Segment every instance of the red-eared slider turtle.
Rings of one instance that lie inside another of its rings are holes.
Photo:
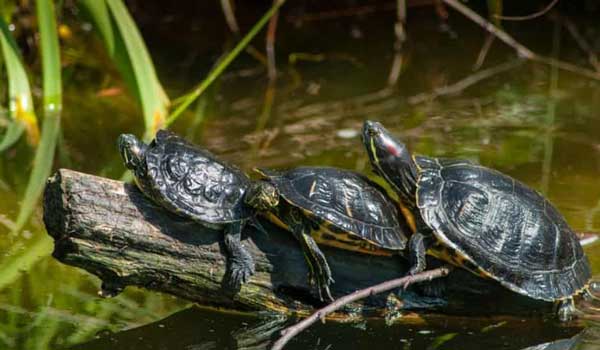
[[[369,254],[384,255],[399,254],[405,247],[407,239],[404,233],[408,231],[407,225],[399,215],[395,204],[389,200],[382,188],[362,175],[350,171],[325,167],[300,167],[284,172],[262,169],[255,169],[265,177],[265,182],[275,186],[281,198],[279,205],[264,213],[270,221],[292,232],[300,243],[309,266],[311,282],[316,282],[321,300],[324,295],[331,300],[331,296],[328,286],[333,281],[328,263],[316,243]],[[248,194],[246,198],[252,200],[252,195]]]
[[[250,208],[243,200],[248,188],[252,186],[251,180],[239,169],[222,161],[208,151],[192,144],[171,132],[159,129],[154,140],[148,146],[131,134],[119,135],[118,146],[126,167],[132,171],[137,185],[145,195],[161,206],[172,212],[197,221],[208,227],[216,229],[224,229],[225,237],[224,241],[229,255],[228,283],[235,289],[246,282],[255,271],[254,261],[240,241],[242,229],[248,220],[253,218],[254,208]],[[254,197],[255,205],[262,209],[278,204],[269,200],[278,200],[277,196]],[[274,187],[261,185],[262,193],[266,195],[275,191]]]
[[[589,263],[576,236],[557,209],[537,192],[524,184],[500,172],[462,160],[442,159],[418,156],[412,157],[403,143],[396,139],[379,123],[366,121],[363,128],[363,141],[375,171],[389,182],[398,194],[404,206],[412,212],[416,230],[409,240],[409,247],[414,273],[425,269],[425,252],[481,275],[495,279],[511,290],[536,299],[559,302],[558,314],[561,320],[570,319],[576,311],[572,296],[583,291],[589,296],[588,286],[591,276]]]

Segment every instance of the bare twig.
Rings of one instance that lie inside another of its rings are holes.
[[[236,19],[232,3],[233,0],[221,0],[221,5],[227,25],[230,30],[236,37],[240,37],[240,29]],[[264,65],[268,65],[267,60],[261,52],[249,44],[246,48],[246,52],[251,56]]]
[[[274,81],[276,78],[277,72],[276,68],[275,55],[275,43],[277,23],[278,23],[279,11],[277,11],[271,18],[269,22],[266,38],[267,67],[268,71],[269,80]]]
[[[516,50],[518,55],[527,59],[552,66],[567,71],[578,74],[591,79],[600,80],[600,75],[599,73],[573,64],[549,57],[541,56],[536,54],[520,43],[516,41],[513,37],[484,18],[463,4],[456,0],[441,0],[491,33],[508,45]]]
[[[523,45],[518,42],[510,35],[494,25],[468,7],[456,0],[441,0],[482,27],[489,32],[493,34],[508,45],[514,48],[520,56],[528,59],[532,59],[537,55]]]
[[[293,337],[301,332],[317,321],[324,318],[327,314],[331,313],[352,302],[399,287],[406,287],[411,284],[422,282],[445,276],[450,272],[452,268],[448,266],[438,268],[417,274],[387,281],[374,286],[356,291],[348,295],[338,299],[325,307],[320,309],[300,322],[283,330],[282,336],[273,346],[271,350],[281,350]]]
[[[558,0],[552,0],[545,8],[535,13],[529,15],[521,16],[510,16],[494,15],[494,17],[500,19],[505,20],[516,21],[520,21],[533,19],[544,15],[545,14],[555,6],[558,2]]]
[[[477,72],[464,78],[453,84],[440,87],[435,89],[430,93],[421,93],[408,98],[407,100],[409,104],[416,104],[432,100],[441,96],[457,94],[469,87],[481,81],[503,72],[507,71],[516,67],[523,62],[520,60],[515,60],[500,64],[496,66],[483,70]]]
[[[600,73],[587,69],[581,67],[571,63],[562,61],[551,57],[540,56],[536,56],[533,60],[534,61],[546,64],[550,66],[553,66],[565,71],[571,72],[591,79],[600,80]]]
[[[574,23],[568,18],[557,15],[557,19],[564,25],[582,51],[583,51],[588,55],[588,59],[589,63],[593,66],[596,71],[600,72],[600,63],[596,54],[591,46],[585,39],[581,34]]]
[[[488,53],[495,38],[494,34],[488,33],[484,42],[481,49],[473,68],[474,71],[479,70],[483,64]]]
[[[221,6],[228,26],[232,33],[236,34],[236,36],[240,32],[231,2],[233,0],[221,0]]]
[[[397,82],[402,70],[403,60],[403,47],[407,37],[405,28],[406,18],[406,0],[397,0],[397,19],[394,28],[394,32],[396,39],[394,45],[395,54],[388,78],[388,86],[394,86]]]
[[[290,15],[286,17],[286,20],[290,22],[310,22],[327,20],[357,16],[363,16],[375,13],[379,11],[390,11],[396,8],[395,2],[391,2],[380,5],[368,5],[353,7],[315,13],[311,13],[299,15]]]

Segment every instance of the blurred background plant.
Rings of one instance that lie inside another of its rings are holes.
[[[41,223],[40,199],[46,179],[56,167],[68,167],[113,178],[127,178],[113,142],[120,132],[135,132],[149,141],[158,129],[169,126],[248,170],[258,163],[268,166],[293,166],[299,164],[332,165],[367,171],[367,163],[356,135],[363,118],[379,118],[407,139],[413,150],[432,155],[464,157],[495,166],[535,186],[556,202],[577,229],[599,229],[600,187],[595,181],[600,165],[600,144],[593,131],[600,129],[596,114],[598,97],[598,5],[595,1],[514,3],[497,0],[467,3],[469,11],[454,12],[458,2],[435,0],[296,2],[272,1],[166,2],[110,0],[0,0],[0,237],[0,348],[39,349],[65,347],[91,339],[100,331],[117,331],[141,325],[188,306],[185,301],[132,289],[112,300],[96,298],[97,281],[92,277],[56,263],[51,257],[52,244]],[[462,15],[472,13],[495,25],[496,33],[487,33]],[[501,16],[535,13],[519,23]],[[514,36],[507,46],[497,40],[504,31]],[[525,64],[516,53],[537,63]],[[577,183],[577,190],[563,185]]]

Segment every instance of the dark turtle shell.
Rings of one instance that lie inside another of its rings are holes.
[[[425,157],[414,157],[415,162],[419,170],[417,185],[417,203],[425,223],[432,228],[436,237],[444,244],[451,247],[509,289],[534,298],[551,301],[571,296],[584,288],[591,278],[589,263],[576,236],[557,209],[536,191],[508,176],[494,170],[465,161],[436,159]]]
[[[354,172],[334,168],[320,167],[300,167],[283,173],[265,170],[261,170],[275,185],[284,199],[294,206],[303,209],[305,213],[312,216],[317,222],[324,221],[332,225],[339,232],[349,234],[368,241],[377,246],[392,250],[402,250],[406,245],[407,238],[403,234],[404,229],[400,225],[397,208],[387,197],[384,190],[376,184],[365,177]]]
[[[251,212],[244,204],[243,198],[250,181],[248,177],[241,170],[220,160],[210,152],[190,143],[173,133],[165,130],[159,130],[154,141],[150,144],[145,154],[145,158],[147,170],[147,180],[155,201],[173,211],[207,223],[219,224],[241,220],[250,216]]]

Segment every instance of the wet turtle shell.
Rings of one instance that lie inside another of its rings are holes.
[[[494,170],[465,161],[438,159],[418,156],[413,158],[418,169],[417,192],[417,205],[424,221],[434,232],[437,239],[453,249],[488,275],[510,289],[533,298],[551,301],[566,298],[585,288],[591,277],[589,263],[576,236],[557,209],[541,195],[521,182]]]
[[[251,216],[251,211],[244,203],[243,198],[250,181],[246,174],[234,166],[223,162],[208,151],[192,144],[173,133],[165,130],[160,130],[145,153],[146,173],[145,181],[151,192],[152,198],[158,203],[175,212],[206,223],[220,224],[242,220]]]
[[[313,221],[327,227],[329,233],[337,236],[342,241],[348,242],[348,238],[357,241],[364,240],[375,246],[391,250],[401,250],[405,248],[407,239],[403,233],[407,230],[400,222],[397,209],[393,202],[389,199],[382,188],[367,178],[354,172],[334,168],[322,167],[300,167],[283,173],[267,170],[260,170],[278,189],[282,198],[293,206],[300,208]]]

